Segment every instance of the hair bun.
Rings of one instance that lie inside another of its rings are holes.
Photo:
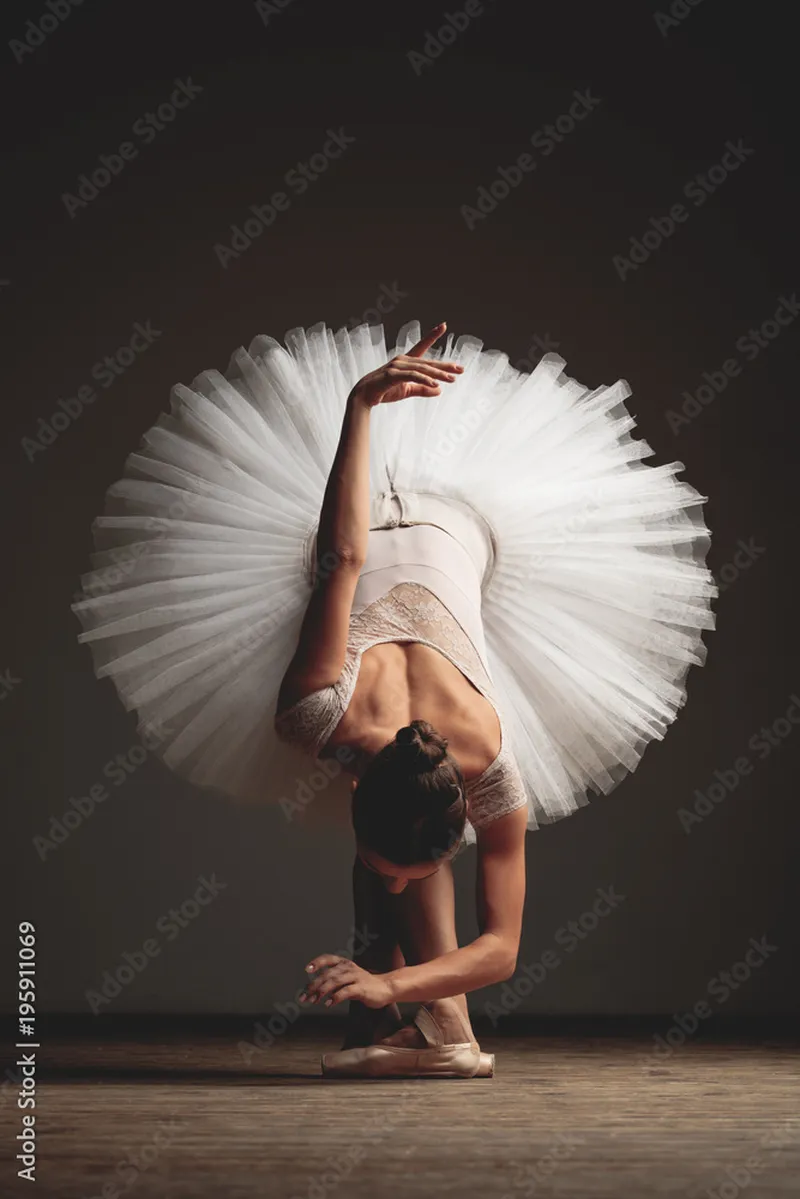
[[[409,769],[419,773],[436,769],[446,757],[448,744],[447,739],[438,734],[428,722],[421,720],[415,720],[397,731],[396,740],[398,747],[402,747],[403,759],[407,758]]]

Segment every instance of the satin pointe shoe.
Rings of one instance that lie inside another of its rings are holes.
[[[425,1047],[398,1044],[404,1030],[385,1040],[366,1047],[344,1050],[323,1055],[321,1061],[322,1073],[327,1077],[429,1077],[454,1078],[491,1077],[494,1072],[495,1059],[493,1054],[483,1053],[475,1041],[447,1044],[439,1027],[431,1013],[423,1005],[417,1011],[411,1023],[421,1034],[425,1042]]]

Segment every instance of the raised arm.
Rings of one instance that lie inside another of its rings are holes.
[[[367,550],[370,506],[369,446],[371,409],[380,403],[394,402],[413,396],[434,396],[440,393],[440,381],[451,381],[463,368],[455,364],[434,362],[421,357],[446,329],[443,324],[430,331],[407,355],[399,356],[360,379],[347,399],[339,442],[326,487],[318,527],[316,551],[316,581],[302,624],[297,648],[284,677],[278,699],[278,713],[307,695],[337,681],[344,665],[354,593]]]
[[[279,694],[277,708],[279,712],[316,690],[334,683],[340,675],[344,662],[353,596],[366,552],[369,524],[369,451],[370,407],[362,402],[354,389],[347,400],[338,446],[325,491],[317,535],[316,556],[316,580],[301,627],[297,648],[284,677]]]

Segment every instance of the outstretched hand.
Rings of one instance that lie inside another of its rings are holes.
[[[333,954],[323,954],[312,961],[305,969],[315,974],[300,997],[300,1003],[318,1003],[323,1001],[326,1007],[343,1001],[358,1000],[369,1008],[384,1008],[394,1001],[392,990],[386,976],[368,972],[350,960]]]
[[[368,407],[373,407],[381,403],[392,403],[415,396],[432,397],[441,394],[441,383],[452,383],[463,371],[463,367],[457,363],[436,361],[424,358],[424,354],[446,331],[446,323],[441,323],[432,329],[404,355],[397,356],[381,367],[365,376],[356,384],[351,393],[351,399],[362,402]]]

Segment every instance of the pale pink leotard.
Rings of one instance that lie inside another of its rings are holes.
[[[496,710],[501,731],[501,750],[483,774],[466,782],[469,823],[476,832],[504,814],[528,804],[525,787],[510,748],[489,672],[481,611],[481,593],[494,563],[491,531],[468,504],[432,495],[390,492],[373,499],[368,555],[355,592],[344,667],[337,682],[310,694],[276,716],[275,725],[278,736],[320,759],[337,752],[327,745],[353,697],[363,652],[377,644],[389,642],[416,642],[433,647],[454,664]],[[350,768],[359,777],[369,759],[357,756]],[[314,561],[314,545],[308,541],[308,564]]]

